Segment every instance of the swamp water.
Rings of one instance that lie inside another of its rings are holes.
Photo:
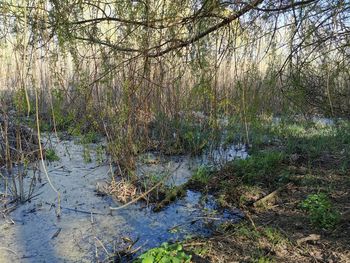
[[[111,212],[109,208],[121,205],[111,197],[96,195],[96,182],[110,181],[112,167],[108,164],[99,164],[100,154],[96,154],[98,148],[98,144],[90,144],[91,162],[86,163],[86,148],[71,141],[59,141],[51,138],[51,143],[60,160],[52,163],[47,163],[47,168],[52,183],[61,192],[61,216],[57,219],[53,204],[57,204],[57,196],[47,182],[45,175],[41,172],[42,183],[37,182],[33,193],[34,197],[30,201],[20,205],[8,215],[0,214],[0,262],[89,262],[104,261],[116,250],[124,248],[137,240],[133,247],[138,248],[140,252],[159,245],[163,242],[181,240],[193,236],[209,236],[214,226],[228,221],[233,222],[240,220],[243,216],[239,210],[225,211],[218,212],[216,203],[212,197],[202,198],[200,193],[187,191],[186,196],[174,202],[159,212],[154,212],[142,202],[130,205],[123,209]],[[167,171],[171,173],[166,184],[180,185],[190,178],[195,168],[201,165],[217,166],[236,158],[245,158],[247,154],[244,148],[237,149],[234,145],[227,148],[220,148],[200,157],[193,158],[186,156],[179,156],[169,157],[159,162],[148,162],[144,159],[137,164],[137,171],[140,176],[148,176],[152,174]],[[29,170],[24,182],[27,189],[33,176],[33,171]],[[159,158],[150,153],[146,159]],[[0,192],[4,192],[4,185],[1,181]]]

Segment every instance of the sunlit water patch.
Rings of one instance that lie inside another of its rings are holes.
[[[155,152],[143,154],[139,159],[136,172],[140,178],[145,178],[149,179],[152,177],[160,178],[170,175],[168,180],[166,180],[166,185],[173,185],[177,186],[185,183],[192,177],[193,173],[197,168],[205,166],[213,170],[218,169],[227,163],[236,159],[244,159],[248,157],[248,154],[245,145],[229,145],[227,146],[221,146],[205,152],[199,156],[180,155],[178,156],[163,156]]]
[[[182,240],[188,237],[202,235],[210,235],[213,227],[225,222],[236,222],[243,216],[239,210],[220,211],[212,196],[204,198],[197,192],[187,191],[186,196],[173,203],[158,213],[153,212],[151,208],[142,203],[133,204],[123,209],[111,212],[109,207],[121,205],[108,196],[101,197],[96,194],[96,183],[102,180],[110,180],[113,168],[107,163],[100,164],[101,157],[97,150],[98,144],[91,144],[87,146],[76,144],[72,141],[58,141],[52,138],[52,146],[55,150],[60,160],[47,165],[52,184],[61,192],[61,217],[56,217],[57,197],[55,193],[47,182],[41,168],[41,182],[37,177],[37,182],[33,193],[34,197],[30,201],[18,206],[15,210],[5,217],[1,214],[0,223],[0,262],[89,262],[104,258],[126,240],[137,241],[134,246],[140,248],[139,252],[158,245],[165,241],[173,241]],[[170,157],[167,161],[152,164],[143,162],[138,165],[138,171],[166,169],[174,173],[171,179],[173,184],[180,184],[186,182],[190,177],[194,168],[201,164],[212,165],[221,160],[218,156],[225,156],[226,161],[236,157],[238,151],[228,148],[217,150],[212,159],[207,155],[194,158],[183,156]],[[32,182],[33,171],[29,170],[24,182],[26,190]],[[241,150],[241,158],[245,158],[245,153]]]

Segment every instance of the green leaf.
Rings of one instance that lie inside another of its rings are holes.
[[[153,263],[154,261],[154,257],[149,255],[149,256],[146,257],[142,259],[142,263]]]

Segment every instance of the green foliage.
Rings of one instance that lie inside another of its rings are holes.
[[[149,250],[143,254],[138,257],[134,262],[135,263],[170,263],[187,263],[191,262],[191,255],[187,255],[183,250],[183,248],[181,244],[173,244],[163,243],[160,247],[154,248]]]
[[[56,129],[59,131],[68,131],[69,134],[75,136],[82,136],[83,133],[82,143],[93,143],[97,142],[98,138],[97,129],[98,131],[98,125],[96,121],[96,114],[92,114],[93,110],[91,106],[88,101],[84,101],[85,104],[83,109],[75,108],[66,106],[66,96],[63,90],[57,89],[53,89],[52,94],[52,111],[50,111],[50,116],[46,116],[48,120],[46,126],[49,126],[52,130],[53,124],[53,120],[55,120]],[[85,92],[77,87],[77,92]],[[82,97],[85,94],[81,94]]]
[[[74,126],[75,116],[74,112],[72,111],[66,112],[64,108],[65,99],[63,91],[58,89],[53,89],[52,92],[53,101],[52,112],[52,119],[54,116],[55,120],[56,128],[58,130],[66,130],[70,129]]]
[[[52,130],[52,126],[48,122],[44,120],[40,120],[40,131],[43,132],[50,132]],[[36,129],[36,124],[37,123],[33,124],[33,128],[35,126]]]
[[[98,141],[98,133],[97,133],[93,131],[90,131],[88,132],[82,136],[82,137],[80,141],[82,144],[97,143]]]
[[[161,140],[161,150],[163,150],[167,153],[170,154],[189,153],[193,155],[196,155],[201,153],[208,147],[210,142],[214,142],[217,140],[216,131],[210,127],[206,119],[201,123],[190,117],[184,117],[180,119],[170,119],[160,114],[156,119],[153,125],[153,129],[152,133],[155,140]]]
[[[316,160],[325,156],[332,156],[342,162],[339,165],[333,165],[330,159],[327,165],[335,169],[340,169],[345,170],[350,167],[348,159],[350,152],[350,127],[344,123],[341,123],[331,126],[320,127],[320,124],[316,123],[305,123],[298,126],[294,125],[284,129],[283,134],[287,141],[286,148],[286,153],[291,154],[296,153],[302,156],[311,164]]]
[[[102,164],[104,160],[105,150],[103,146],[99,145],[96,149],[96,161],[98,164]]]
[[[13,103],[17,113],[24,115],[28,113],[28,106],[33,105],[33,101],[29,101],[30,105],[28,105],[26,97],[26,92],[24,88],[22,88],[17,91],[16,92],[13,98]],[[33,111],[30,113],[34,113]]]
[[[189,150],[192,154],[198,154],[202,152],[208,144],[208,134],[200,129],[201,128],[193,126],[191,127],[187,127],[188,128],[182,136],[183,144],[185,150]]]
[[[203,184],[207,184],[209,182],[210,176],[210,171],[209,167],[205,166],[199,166],[194,172],[191,179],[195,182]]]
[[[183,186],[174,186],[176,187],[172,187],[168,189],[167,188],[166,195],[165,199],[170,201],[172,202],[176,200],[176,198],[180,197],[185,195],[186,193],[185,188],[184,190]]]
[[[235,231],[236,235],[245,237],[251,239],[256,240],[261,237],[261,233],[255,229],[251,227],[246,225],[247,224],[241,223],[243,224],[238,224]]]
[[[83,159],[85,163],[89,163],[93,161],[92,160],[90,150],[88,147],[89,146],[84,145],[83,150]]]
[[[48,149],[46,149],[45,154],[46,160],[51,161],[49,162],[55,161],[59,161],[60,159],[57,155],[54,149],[50,148]]]
[[[312,166],[316,164],[318,159],[328,156],[340,162],[335,166],[331,161],[325,164],[334,169],[345,171],[350,167],[350,125],[348,121],[335,121],[334,125],[327,125],[321,121],[316,120],[312,121],[294,120],[282,118],[279,121],[271,119],[266,119],[261,118],[251,123],[249,135],[252,147],[249,152],[253,156],[260,153],[262,149],[278,147],[287,155],[296,154],[303,158],[304,164]],[[242,141],[243,138],[241,128],[235,124],[236,120],[230,124],[229,140],[237,142]],[[231,127],[236,126],[232,130]]]
[[[253,261],[255,263],[272,263],[273,261],[269,258],[265,256],[259,258],[258,259]]]
[[[281,233],[281,232],[274,228],[270,227],[255,229],[254,227],[250,226],[245,223],[242,223],[235,226],[235,231],[236,235],[245,237],[256,240],[260,238],[265,238],[271,243],[275,245],[285,243],[286,239]]]
[[[340,215],[338,211],[334,209],[331,202],[325,193],[319,193],[317,194],[313,194],[308,196],[300,205],[301,208],[308,212],[311,223],[315,225],[323,228],[330,229],[334,228],[340,219]]]
[[[267,182],[273,177],[275,177],[275,174],[282,163],[285,157],[286,156],[282,153],[274,151],[269,151],[265,152],[261,152],[248,158],[244,160],[240,159],[232,162],[232,170],[236,175],[241,177],[245,183],[254,184],[258,181],[263,182],[265,178]]]
[[[282,244],[286,242],[286,238],[281,234],[281,232],[274,228],[270,227],[266,227],[263,232],[264,232],[264,236],[268,239],[268,241],[275,245],[280,244]]]
[[[205,54],[207,55],[201,57],[200,65],[192,65],[195,73],[200,74],[197,76],[199,79],[198,83],[194,85],[194,86],[191,90],[191,96],[187,99],[191,100],[188,103],[193,105],[191,106],[199,110],[203,110],[204,109],[208,111],[208,109],[214,100],[215,99],[214,94],[214,90],[213,90],[209,79],[208,78],[208,72],[205,72],[205,70],[201,70],[196,67],[206,67],[208,66],[206,57],[209,54]],[[191,99],[195,96],[196,100]]]
[[[152,192],[153,193],[155,198],[156,204],[153,209],[153,211],[157,212],[176,200],[178,198],[182,197],[186,195],[186,190],[183,185],[169,187],[169,186],[162,185],[164,186],[160,186],[157,190]],[[151,187],[152,186],[161,180],[158,176],[158,179],[152,183],[152,181],[151,181],[147,183],[151,183]]]
[[[149,188],[153,186],[163,179],[166,175],[166,173],[160,172],[156,172],[154,173],[149,173],[145,178],[144,185],[145,189]]]

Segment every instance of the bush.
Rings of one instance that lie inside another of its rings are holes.
[[[322,193],[317,194],[313,194],[308,196],[300,205],[302,209],[308,212],[311,223],[315,225],[323,228],[328,229],[334,228],[339,221],[340,215],[337,210],[333,208],[332,204],[326,194]]]

